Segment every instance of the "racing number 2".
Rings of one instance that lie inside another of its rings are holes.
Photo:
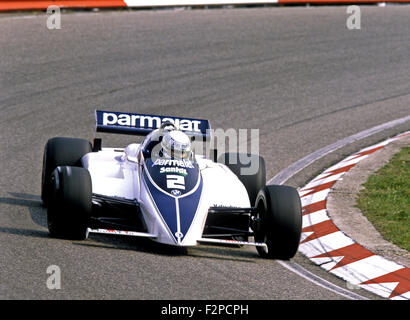
[[[167,188],[170,189],[178,189],[185,190],[185,180],[184,176],[178,175],[167,175]]]

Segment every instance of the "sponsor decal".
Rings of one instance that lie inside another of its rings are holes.
[[[151,128],[153,129],[160,128],[161,125],[166,122],[170,122],[176,125],[180,130],[194,132],[202,132],[200,126],[203,122],[201,120],[165,117],[147,115],[131,114],[121,113],[107,112],[103,112],[102,119],[102,124],[105,126],[110,126],[110,125],[141,128]]]
[[[171,194],[175,196],[180,196],[181,195],[181,191],[177,190],[173,190],[172,189]]]
[[[187,170],[185,168],[175,167],[161,167],[160,169],[160,173],[174,173],[179,174],[185,176],[187,175]]]
[[[194,168],[194,166],[190,160],[186,160],[184,159],[180,160],[172,159],[156,159],[152,166],[170,166],[177,167],[190,168]]]

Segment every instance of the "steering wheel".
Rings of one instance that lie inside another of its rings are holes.
[[[173,126],[172,127],[175,129],[173,130],[178,130],[177,126],[173,123],[170,121],[164,121],[166,122],[162,123],[161,128],[160,126],[161,130],[163,130],[167,127]]]

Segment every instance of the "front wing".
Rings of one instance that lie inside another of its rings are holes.
[[[87,238],[89,233],[93,233],[130,236],[150,238],[154,240],[158,237],[156,234],[148,232],[139,204],[136,200],[131,200],[94,194],[92,199],[93,205],[92,216],[90,217],[89,226],[87,230]],[[255,216],[257,209],[252,208],[211,207],[208,211],[208,215],[205,224],[202,236],[197,241],[200,243],[234,245],[246,245],[266,247],[266,243],[247,241],[248,238],[253,236],[250,226],[257,222]]]

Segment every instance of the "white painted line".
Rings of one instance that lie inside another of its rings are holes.
[[[268,181],[267,184],[275,184],[279,185],[283,184],[293,176],[314,162],[330,153],[339,149],[347,145],[397,125],[410,121],[410,115],[363,131],[356,134],[340,140],[335,143],[320,149],[296,162],[287,168],[281,171]],[[294,262],[277,261],[279,264],[298,275],[315,284],[343,296],[353,299],[367,300],[367,298],[335,285],[313,274]],[[308,185],[301,189],[303,191],[307,189],[318,185],[318,180],[332,179],[330,174],[334,171],[341,168],[353,165],[367,156],[358,157],[356,154],[329,168],[312,181]],[[310,221],[310,225],[326,221],[328,217],[326,219],[327,214],[326,210],[319,210],[303,217],[304,228]],[[337,262],[341,260],[341,258],[334,257],[328,266],[324,265],[328,271],[334,267]],[[343,244],[347,245],[353,243],[353,240],[347,237],[343,233]],[[403,299],[410,298],[410,292],[391,298],[394,299]],[[306,247],[315,244],[311,241],[298,247],[303,250],[303,245]],[[321,244],[316,247],[319,256],[321,250],[317,248],[323,249],[325,245]],[[337,180],[341,179],[345,172],[334,177]],[[377,285],[360,285],[364,288],[369,287],[374,287]],[[407,133],[400,135],[395,138],[410,134],[408,131]],[[370,292],[377,292],[373,288]],[[365,152],[368,148],[361,150]],[[341,269],[337,267],[335,270]],[[341,235],[338,232],[337,236]]]
[[[314,162],[330,153],[339,149],[354,142],[362,139],[392,127],[399,125],[408,121],[410,121],[410,115],[405,117],[397,119],[363,131],[340,140],[332,144],[318,150],[301,159],[293,164],[287,168],[281,171],[267,182],[267,184],[283,184],[293,176]]]
[[[407,299],[409,284],[409,269],[375,254],[358,244],[352,239],[344,234],[330,221],[326,221],[327,210],[324,208],[303,217],[303,232],[299,250],[313,262],[319,265],[324,269],[353,285],[357,285],[371,292],[386,298]],[[304,207],[313,210],[314,205],[321,201],[321,208],[326,202],[327,195],[333,184],[329,182],[320,184],[310,183],[299,191]],[[346,167],[346,163],[353,164],[376,152],[389,143],[405,135],[402,134],[375,145],[363,149],[323,172],[320,176],[327,178],[326,174],[331,173],[340,168],[352,168]],[[349,170],[344,170],[343,174]]]
[[[305,279],[319,286],[337,294],[346,298],[354,300],[369,300],[362,296],[340,287],[312,273],[304,268],[298,264],[290,261],[277,260],[277,264],[278,263],[287,269]]]

